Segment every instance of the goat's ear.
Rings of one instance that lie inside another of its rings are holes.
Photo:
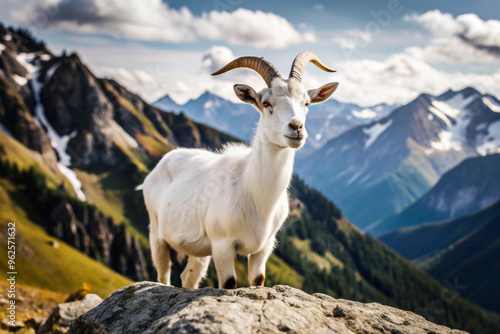
[[[235,84],[234,86],[234,90],[238,98],[242,101],[246,103],[249,103],[253,105],[259,110],[261,110],[260,103],[260,99],[259,94],[254,91],[254,89],[249,86],[241,84]]]
[[[310,104],[314,103],[318,103],[323,102],[329,98],[337,88],[339,84],[338,82],[332,82],[334,83],[329,83],[322,86],[316,89],[308,90],[308,94],[311,100]]]

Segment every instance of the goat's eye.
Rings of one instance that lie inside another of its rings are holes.
[[[306,102],[305,105],[307,108],[310,104],[310,102]]]
[[[270,108],[272,109],[269,109],[270,114],[273,114],[272,106],[271,105],[268,101],[265,101],[262,103],[264,108],[272,107]]]

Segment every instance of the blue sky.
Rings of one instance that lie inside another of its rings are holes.
[[[341,84],[334,97],[342,101],[368,105],[384,102],[404,104],[421,93],[439,94],[449,88],[460,89],[468,85],[500,97],[500,1],[410,1],[406,0],[372,1],[263,1],[229,0],[193,1],[130,0],[126,2],[115,0],[30,0],[19,2],[1,0],[0,19],[4,24],[27,27],[57,54],[64,50],[78,52],[86,63],[100,76],[113,77],[151,102],[167,93],[180,103],[196,97],[206,90],[235,101],[232,85],[237,82],[249,84],[258,89],[265,85],[256,74],[248,70],[233,71],[215,79],[209,74],[235,57],[246,55],[263,56],[272,61],[285,77],[296,54],[305,50],[313,51],[328,65],[339,71],[332,75],[309,65],[303,83],[309,89],[333,80]]]

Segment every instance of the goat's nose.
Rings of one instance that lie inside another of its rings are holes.
[[[299,121],[296,120],[289,123],[289,128],[295,131],[301,131],[303,128],[303,123]]]

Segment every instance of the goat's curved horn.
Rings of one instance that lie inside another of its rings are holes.
[[[289,75],[289,79],[293,77],[300,82],[302,81],[302,76],[304,72],[306,65],[311,62],[321,69],[328,72],[337,72],[329,68],[321,62],[321,61],[313,52],[305,51],[296,56],[292,65],[291,70]]]
[[[272,79],[278,76],[281,76],[277,69],[276,69],[272,63],[262,57],[248,56],[244,56],[246,57],[241,57],[234,60],[222,68],[212,74],[212,76],[218,75],[226,72],[236,68],[244,67],[252,69],[259,73],[266,83],[270,88]]]

